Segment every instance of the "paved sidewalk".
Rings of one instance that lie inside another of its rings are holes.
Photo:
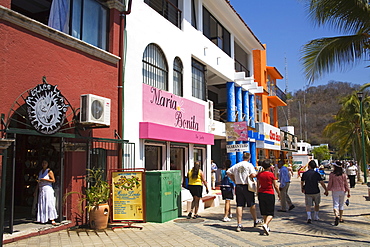
[[[8,247],[15,246],[116,246],[284,246],[288,245],[301,246],[370,246],[370,200],[368,196],[368,189],[366,185],[357,184],[351,191],[350,205],[344,209],[344,222],[337,226],[333,226],[334,219],[331,196],[326,197],[322,195],[320,214],[321,221],[315,221],[311,224],[307,224],[304,202],[304,196],[300,191],[300,181],[295,175],[290,186],[289,193],[296,208],[287,213],[277,212],[270,225],[271,231],[269,236],[264,235],[261,227],[253,228],[252,220],[248,210],[244,209],[243,223],[244,229],[240,232],[236,232],[235,207],[235,202],[232,203],[234,217],[231,222],[222,222],[223,210],[223,203],[219,207],[209,208],[202,212],[202,218],[189,220],[184,217],[164,223],[138,223],[132,225],[143,226],[142,230],[135,228],[121,228],[96,231],[86,229],[66,230],[33,237],[4,245]],[[277,201],[276,209],[280,208]],[[259,209],[257,205],[257,211],[259,216]]]

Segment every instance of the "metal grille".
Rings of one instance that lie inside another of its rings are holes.
[[[250,71],[241,63],[235,59],[235,71],[238,72],[245,72],[245,76],[248,77],[250,77]]]
[[[154,87],[164,90],[168,91],[168,67],[167,62],[163,53],[161,49],[157,45],[153,44],[149,44],[145,50],[143,56],[143,71],[142,69],[143,77],[143,83],[147,84]]]
[[[117,168],[116,164],[118,164],[119,160],[119,155],[122,151],[122,166],[118,165],[118,169],[119,168],[135,168],[135,143],[129,143],[118,140],[117,141],[111,140],[106,140],[94,139],[91,144],[90,153],[90,168],[101,168],[107,171],[110,169],[114,169]]]
[[[177,0],[145,0],[144,2],[146,3],[152,8],[177,27],[181,29],[181,16],[182,12],[177,8],[178,2]]]
[[[123,167],[121,168],[126,168],[124,169],[131,168],[135,168],[135,144],[133,143],[123,143],[123,149],[122,147],[123,153],[123,161],[122,159],[123,165],[122,163]]]

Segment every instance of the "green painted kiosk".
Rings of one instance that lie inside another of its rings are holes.
[[[154,171],[146,171],[146,215],[146,222],[154,222],[161,223],[177,218],[182,215],[181,208],[181,170],[162,171],[164,170],[158,170]]]

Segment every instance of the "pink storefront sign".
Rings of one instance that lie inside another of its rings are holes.
[[[143,122],[150,122],[178,128],[196,131],[205,131],[205,106],[159,89],[143,83]]]
[[[159,89],[143,84],[143,122],[140,123],[140,138],[143,139],[164,140],[168,141],[199,144],[214,145],[214,134],[205,133],[205,106]]]
[[[195,144],[214,145],[214,135],[209,133],[194,131],[183,129],[162,125],[153,123],[145,122],[140,122],[140,138],[142,139],[161,140],[174,142],[191,143]]]

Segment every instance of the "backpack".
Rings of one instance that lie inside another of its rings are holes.
[[[221,190],[226,191],[231,191],[233,187],[233,185],[230,181],[229,176],[228,178],[227,174],[225,170],[225,174],[222,180],[221,181],[221,186],[220,184]]]

